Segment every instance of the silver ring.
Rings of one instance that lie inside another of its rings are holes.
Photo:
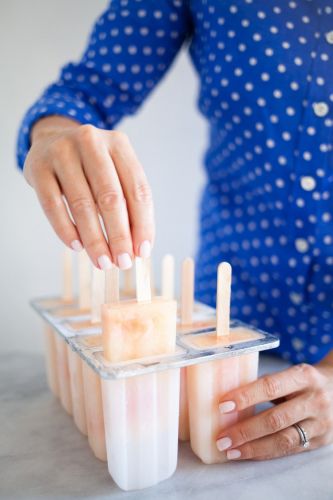
[[[298,424],[294,424],[293,426],[297,431],[299,435],[301,443],[301,446],[305,447],[303,448],[308,448],[310,444],[306,431]]]

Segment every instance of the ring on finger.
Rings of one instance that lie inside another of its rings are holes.
[[[300,439],[300,445],[304,447],[302,448],[308,448],[310,444],[310,442],[308,438],[308,436],[305,430],[301,425],[296,423],[293,426],[297,431],[299,435]]]

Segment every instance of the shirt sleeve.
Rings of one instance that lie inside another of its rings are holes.
[[[133,114],[166,72],[184,41],[190,35],[190,21],[186,0],[113,0],[95,24],[91,34],[85,51],[80,61],[76,63],[69,63],[62,68],[58,81],[52,83],[26,113],[20,127],[17,146],[17,159],[19,167],[23,168],[24,162],[30,146],[30,132],[33,125],[40,118],[51,115],[59,115],[69,117],[83,124],[89,123],[101,128],[112,129],[123,116]]]

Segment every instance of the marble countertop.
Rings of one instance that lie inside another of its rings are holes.
[[[71,498],[90,499],[168,499],[177,500],[191,497],[191,500],[202,499],[273,500],[288,499],[307,500],[333,500],[333,446],[295,456],[266,462],[245,462],[206,466],[195,457],[187,443],[180,445],[178,469],[172,478],[146,490],[125,493],[118,489],[109,475],[105,464],[95,459],[84,437],[77,431],[71,419],[63,410],[47,389],[42,355],[36,354],[11,353],[0,355],[0,499],[67,499]],[[274,371],[285,367],[284,363],[272,357],[262,356],[261,372]]]

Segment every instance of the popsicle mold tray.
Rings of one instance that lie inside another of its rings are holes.
[[[101,326],[97,324],[89,324],[90,314],[74,313],[75,304],[65,305],[54,305],[57,299],[50,298],[32,300],[31,305],[36,311],[70,346],[102,379],[109,380],[122,379],[162,371],[184,367],[210,361],[262,351],[274,348],[280,344],[277,337],[237,320],[232,320],[230,324],[230,336],[217,338],[215,332],[215,309],[196,302],[192,325],[187,326],[182,325],[177,328],[176,347],[175,352],[169,355],[165,355],[150,357],[117,363],[109,363],[104,359],[100,340]]]
[[[216,433],[225,423],[211,402],[216,400],[215,390],[225,392],[238,384],[252,381],[257,377],[258,352],[278,346],[278,340],[273,336],[237,321],[232,321],[229,336],[217,337],[215,330],[215,310],[198,303],[194,307],[191,325],[182,325],[178,322],[175,351],[171,354],[144,358],[118,363],[107,363],[103,356],[100,324],[91,324],[91,317],[84,311],[80,311],[77,303],[65,304],[58,299],[33,300],[32,306],[50,327],[46,332],[47,346],[46,355],[49,385],[67,412],[73,415],[73,420],[80,431],[88,437],[89,444],[97,459],[107,460],[109,473],[117,485],[124,490],[140,489],[152,486],[172,476],[177,466],[178,438],[190,440],[192,449],[204,463],[213,463],[224,460],[223,453],[217,451],[215,441]],[[212,418],[210,436],[206,432],[207,412]],[[228,358],[218,363],[203,363]],[[186,388],[186,379],[191,393]]]

